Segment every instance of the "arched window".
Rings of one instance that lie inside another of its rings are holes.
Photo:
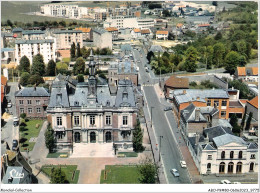
[[[210,172],[211,170],[211,163],[208,163],[207,166],[207,172]]]
[[[233,173],[234,163],[232,162],[231,161],[228,165],[228,173]]]
[[[239,151],[239,157],[241,160],[243,156],[243,152],[241,151]]]
[[[234,151],[231,151],[230,154],[230,158],[233,159],[234,157]]]
[[[224,173],[225,171],[225,163],[223,162],[221,162],[219,166],[219,173]]]
[[[237,165],[236,169],[236,173],[241,173],[242,171],[242,162],[238,162]]]
[[[253,172],[254,170],[254,163],[253,162],[251,163],[250,164],[249,172]]]
[[[221,154],[221,158],[224,159],[225,157],[225,151],[222,151]]]

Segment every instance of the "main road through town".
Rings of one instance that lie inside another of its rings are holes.
[[[162,104],[160,102],[154,88],[154,83],[158,82],[158,79],[151,79],[150,74],[146,72],[144,67],[147,63],[146,57],[142,49],[140,51],[136,50],[133,50],[133,55],[139,67],[139,81],[143,86],[144,95],[144,99],[147,104],[147,108],[150,116],[152,115],[152,120],[153,130],[157,139],[156,142],[159,147],[160,139],[161,137],[161,162],[163,165],[165,175],[166,173],[167,182],[170,184],[191,183],[187,169],[181,168],[180,164],[180,160],[182,160],[182,156],[179,150],[176,138],[174,136],[177,130],[177,126],[176,122],[173,117],[170,121],[165,115],[165,111],[163,110],[165,106]],[[170,170],[175,168],[180,172],[180,177],[175,177],[171,174]],[[152,108],[152,113],[151,112],[151,106]]]

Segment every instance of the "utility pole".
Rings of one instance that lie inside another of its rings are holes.
[[[160,137],[159,150],[159,163],[161,159],[161,139],[164,137],[162,136],[158,136]]]

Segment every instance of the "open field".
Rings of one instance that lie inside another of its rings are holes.
[[[140,174],[136,166],[118,165],[106,165],[104,170],[101,171],[100,184],[140,184],[139,180],[138,179]],[[106,177],[104,177],[104,172],[106,169]]]

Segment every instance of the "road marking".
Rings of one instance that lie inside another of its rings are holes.
[[[180,154],[182,158],[183,161],[184,159],[182,153],[180,149],[179,144],[176,139],[175,134],[174,136],[173,130],[171,126],[167,116],[166,115],[166,111],[164,114],[166,118],[168,124],[170,128],[170,130],[175,142],[176,143]],[[193,182],[193,181],[190,174],[189,169],[187,169],[189,177],[191,181],[192,184]]]

